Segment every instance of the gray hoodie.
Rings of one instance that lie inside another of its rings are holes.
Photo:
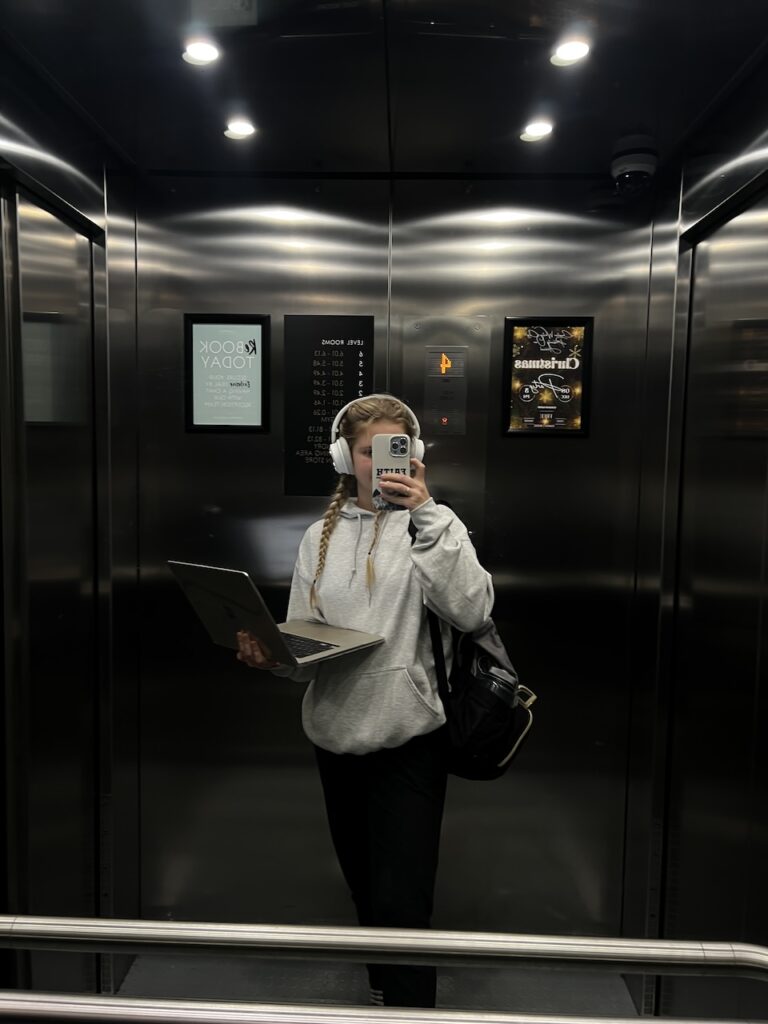
[[[341,511],[328,545],[325,567],[316,588],[317,604],[310,608],[310,591],[317,562],[322,519],[308,528],[302,540],[294,572],[287,619],[315,620],[385,636],[385,643],[377,647],[309,666],[276,670],[276,674],[309,683],[302,706],[303,729],[313,743],[331,752],[361,754],[383,748],[399,746],[414,736],[429,733],[444,723],[445,717],[437,689],[425,604],[440,616],[447,667],[450,672],[451,644],[450,624],[465,632],[474,630],[489,618],[494,601],[491,577],[480,565],[465,526],[452,511],[430,499],[409,515],[406,511],[382,513],[378,537],[371,553],[375,574],[370,590],[366,583],[366,560],[373,543],[375,515],[348,501]],[[413,546],[408,531],[410,517],[418,534]]]

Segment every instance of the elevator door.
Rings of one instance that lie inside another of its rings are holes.
[[[16,722],[17,772],[16,842],[19,865],[16,900],[19,911],[35,915],[95,915],[96,763],[94,414],[91,246],[89,240],[32,201],[18,199],[18,266],[21,302],[19,349],[23,399],[22,443],[20,536],[25,634],[23,638],[25,668]],[[95,957],[37,953],[29,957],[29,984],[35,988],[80,990],[95,988]]]
[[[681,502],[678,616],[673,686],[669,821],[664,937],[673,938],[768,943],[768,889],[765,866],[768,855],[768,779],[765,626],[768,448],[768,250],[765,239],[768,199],[717,229],[695,252]],[[662,989],[662,1013],[677,1016],[763,1017],[768,1006],[768,987],[762,982],[665,979]]]

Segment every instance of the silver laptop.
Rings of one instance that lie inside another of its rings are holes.
[[[236,634],[239,630],[249,630],[279,663],[291,666],[313,663],[377,645],[383,642],[383,637],[317,622],[295,620],[280,624],[276,623],[247,572],[168,560],[168,564],[200,619],[214,642],[234,650],[239,649]]]

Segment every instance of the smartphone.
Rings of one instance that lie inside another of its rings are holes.
[[[383,473],[412,475],[410,462],[411,454],[411,444],[410,437],[406,434],[375,434],[372,439],[372,505],[379,510],[396,511],[402,511],[404,507],[386,500],[381,494],[378,479]]]

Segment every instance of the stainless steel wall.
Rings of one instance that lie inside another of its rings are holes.
[[[629,712],[628,635],[634,587],[639,444],[637,367],[645,352],[651,229],[589,211],[587,183],[537,184],[397,182],[392,198],[391,297],[388,305],[388,185],[374,182],[306,183],[157,179],[142,192],[139,205],[139,296],[141,637],[142,895],[147,915],[310,922],[352,919],[327,838],[319,791],[298,722],[299,688],[247,672],[225,652],[212,649],[163,566],[168,556],[250,568],[281,613],[300,533],[323,509],[324,501],[282,496],[282,409],[291,374],[282,354],[282,315],[287,312],[372,313],[376,316],[377,388],[389,384],[422,412],[425,346],[449,336],[469,344],[469,417],[466,437],[427,438],[431,482],[469,521],[497,586],[497,615],[525,678],[542,693],[536,739],[507,780],[488,788],[452,783],[435,921],[446,926],[531,931],[618,933],[621,924],[624,813]],[[595,315],[592,428],[587,439],[513,439],[500,436],[502,317],[543,313]],[[183,312],[267,312],[273,316],[273,429],[267,436],[184,434],[182,316]]]
[[[14,670],[6,680],[9,855],[12,868],[7,894],[15,911],[36,914],[97,914],[96,860],[98,723],[98,557],[95,522],[98,489],[94,463],[94,443],[98,418],[94,395],[101,384],[94,357],[92,244],[86,237],[24,196],[5,207],[16,228],[4,237],[3,262],[15,265],[20,311],[7,317],[14,380],[3,380],[4,403],[13,395],[8,383],[18,385],[15,423],[3,425],[15,439],[16,459],[3,470],[3,499],[7,511],[9,494],[18,511],[11,536],[3,515],[5,649],[13,658]],[[31,986],[72,989],[95,985],[95,958],[40,953],[19,958],[23,976]]]
[[[116,907],[129,917],[138,911],[138,899],[112,902],[112,849],[128,849],[124,831],[113,844],[112,802],[122,763],[113,774],[111,660],[112,534],[124,538],[136,525],[111,509],[111,472],[120,462],[120,445],[111,445],[110,414],[119,425],[124,386],[110,408],[105,249],[105,162],[114,162],[102,140],[49,83],[43,81],[4,39],[0,43],[0,82],[3,96],[0,129],[1,188],[9,198],[3,236],[2,343],[12,362],[3,359],[3,578],[7,630],[4,637],[10,795],[5,816],[10,863],[5,909],[43,913],[108,914]],[[87,988],[110,984],[110,959],[37,953],[21,960],[19,978],[42,988]],[[20,185],[27,189],[19,223],[20,262],[16,253],[15,195]],[[20,403],[14,411],[6,400],[17,385],[28,401],[26,425]],[[123,827],[136,834],[138,814],[126,815]],[[130,279],[135,282],[135,244],[131,235]],[[134,301],[125,310],[128,325],[135,323]],[[117,608],[117,634],[122,636],[122,608]],[[135,342],[130,342],[129,364],[135,363]],[[119,305],[115,302],[115,337],[118,333]],[[17,611],[26,624],[19,635]],[[15,310],[17,289],[21,294],[21,309]],[[135,429],[126,442],[135,449]],[[135,755],[127,771],[137,771]]]
[[[72,109],[48,83],[43,83],[5,39],[0,39],[0,94],[3,100],[0,115],[0,158],[17,172],[41,183],[72,208],[103,229],[105,222],[104,162],[106,150],[101,139]]]
[[[110,664],[103,673],[102,758],[100,768],[100,866],[101,915],[132,919],[140,913],[139,711],[138,518],[138,403],[136,353],[136,236],[135,185],[132,177],[112,170],[107,179],[107,211],[108,233],[106,243],[108,302],[108,382],[104,397],[109,403],[109,501],[107,530],[110,544],[111,615],[104,627],[109,640]],[[104,991],[115,990],[133,958],[115,956],[101,958],[101,984]]]
[[[635,646],[628,826],[624,933],[687,939],[723,938],[764,943],[768,885],[760,868],[768,852],[765,843],[766,766],[760,739],[765,730],[762,602],[765,540],[765,305],[762,293],[766,150],[762,110],[767,78],[764,71],[743,82],[735,97],[697,136],[696,157],[684,162],[681,182],[668,175],[660,184],[653,241],[650,316],[644,390],[658,399],[645,405],[638,541],[638,593],[633,620]],[[631,987],[645,1012],[765,1017],[765,987],[746,980],[665,979]],[[665,418],[658,408],[662,394],[668,395]]]
[[[594,213],[580,183],[396,181],[391,196],[391,252],[385,251],[390,200],[383,185],[334,183],[332,209],[350,232],[344,239],[307,232],[326,207],[328,185],[165,180],[142,195],[140,220],[149,244],[140,254],[140,380],[144,393],[140,465],[144,625],[142,742],[144,910],[150,914],[304,921],[350,920],[349,909],[327,841],[318,790],[297,723],[299,692],[270,681],[256,685],[190,633],[190,619],[161,570],[173,535],[187,557],[248,561],[280,612],[300,530],[322,510],[322,501],[283,498],[279,483],[282,394],[291,384],[279,337],[282,312],[375,312],[379,387],[390,385],[423,412],[425,346],[447,342],[467,345],[470,400],[466,436],[428,439],[430,482],[467,519],[497,586],[497,615],[524,677],[542,692],[535,739],[510,776],[493,788],[452,783],[435,923],[455,927],[763,939],[765,886],[761,879],[765,761],[758,739],[765,727],[761,651],[765,470],[763,438],[721,435],[750,390],[762,417],[761,234],[764,204],[692,251],[680,243],[680,179],[668,174],[653,219]],[[272,438],[197,439],[183,434],[181,313],[196,309],[191,274],[209,299],[203,310],[267,312],[273,314],[275,412]],[[503,316],[538,312],[595,314],[592,429],[587,439],[508,439],[499,432]],[[635,992],[640,1006],[670,1012],[762,1013],[762,989],[651,979]],[[359,267],[339,288],[328,265],[354,249]],[[685,227],[710,214],[700,194],[684,200]],[[730,721],[733,745],[720,772],[711,759]],[[709,872],[710,855],[731,865],[727,886]],[[255,501],[241,467],[264,466]],[[303,254],[269,261],[245,255],[269,248]],[[215,240],[242,256],[220,268]],[[371,246],[360,251],[353,238],[366,222]],[[710,713],[733,675],[723,713]],[[723,667],[705,686],[711,653]],[[240,227],[233,238],[227,206]],[[206,766],[194,747],[206,742]]]
[[[669,708],[669,665],[673,641],[678,527],[680,455],[685,389],[689,291],[686,285],[685,268],[690,266],[690,253],[681,258],[679,234],[680,184],[678,176],[669,175],[660,187],[652,228],[648,332],[638,411],[638,428],[640,436],[635,592],[628,638],[627,680],[630,690],[622,935],[655,937],[662,935],[662,877],[666,838],[667,754]],[[626,979],[639,1009],[653,1015],[657,1002],[657,978],[634,975]]]
[[[765,700],[766,668],[764,656],[768,474],[768,302],[764,293],[768,264],[764,244],[768,202],[765,198],[734,217],[697,245],[694,250],[682,474],[677,613],[671,683],[670,799],[664,923],[664,936],[768,942],[768,887],[763,870],[768,849],[768,763],[764,739],[768,725],[768,707]],[[727,1013],[763,1017],[768,1006],[764,984],[664,980],[661,1005],[665,1013]]]
[[[447,819],[445,869],[441,878],[447,924],[523,931],[601,933],[620,930],[621,918],[629,688],[627,634],[633,601],[638,480],[638,364],[644,357],[651,229],[632,225],[624,212],[612,217],[592,212],[587,182],[529,182],[501,183],[402,183],[395,190],[392,316],[429,310],[453,317],[482,316],[488,324],[488,343],[469,354],[480,384],[471,408],[475,445],[465,451],[449,438],[440,439],[435,456],[440,487],[482,535],[482,558],[493,575],[497,594],[495,614],[524,679],[543,694],[536,722],[541,731],[514,771],[484,794],[470,784],[454,784],[454,814]],[[595,316],[592,424],[587,438],[510,438],[500,434],[503,317],[544,313]],[[424,359],[404,350],[404,391],[410,384],[409,371]],[[470,864],[478,883],[468,894],[464,871]],[[479,482],[485,485],[481,495],[471,493]]]
[[[245,179],[186,180],[161,178],[147,183],[139,198],[138,295],[141,663],[142,899],[145,914],[214,919],[298,921],[342,920],[347,912],[325,828],[320,792],[298,719],[298,687],[245,669],[229,652],[212,647],[164,564],[169,557],[249,569],[281,617],[301,532],[325,507],[321,498],[284,498],[282,476],[283,407],[292,369],[283,357],[282,317],[288,313],[363,313],[375,316],[376,387],[386,387],[388,185],[381,182],[256,182]],[[182,315],[186,312],[266,313],[272,316],[270,432],[265,434],[185,434]]]
[[[435,923],[472,928],[765,940],[764,706],[762,659],[765,509],[763,245],[765,201],[679,256],[679,235],[765,166],[765,148],[752,97],[741,97],[744,147],[686,167],[681,226],[679,180],[670,174],[655,213],[597,212],[579,181],[260,181],[243,178],[145,178],[139,186],[138,252],[132,179],[110,175],[108,194],[109,367],[98,333],[96,417],[104,420],[109,372],[110,451],[97,447],[97,516],[107,532],[95,546],[99,591],[114,598],[95,612],[102,640],[114,631],[114,657],[99,648],[100,698],[76,700],[62,712],[86,723],[86,748],[98,734],[101,789],[78,790],[66,816],[37,812],[52,799],[51,747],[29,749],[28,785],[37,795],[29,863],[40,910],[64,904],[40,864],[50,824],[67,818],[69,843],[61,864],[84,884],[79,911],[278,921],[346,921],[352,917],[327,836],[313,765],[298,723],[299,688],[251,674],[208,643],[163,567],[169,555],[249,567],[281,614],[298,538],[325,503],[282,495],[282,415],[291,369],[282,352],[282,316],[287,313],[373,313],[376,325],[376,387],[392,387],[423,413],[425,346],[450,342],[468,346],[467,435],[427,439],[431,485],[465,517],[497,585],[497,615],[523,676],[541,691],[536,736],[508,778],[489,788],[452,783]],[[503,316],[534,313],[595,315],[592,426],[587,439],[509,439],[499,433]],[[188,435],[183,430],[183,312],[267,312],[273,317],[272,432],[267,436]],[[69,113],[41,119],[21,68],[10,94],[18,117],[3,125],[4,154],[99,223],[104,223],[100,157]],[[761,1013],[763,991],[674,981],[660,987],[667,1012]],[[40,313],[52,300],[60,270],[53,243],[38,254]],[[97,317],[105,302],[103,268],[95,274]],[[37,523],[44,532],[58,521],[52,514]],[[47,715],[46,699],[36,701],[34,715]],[[710,861],[728,865],[715,877]]]

